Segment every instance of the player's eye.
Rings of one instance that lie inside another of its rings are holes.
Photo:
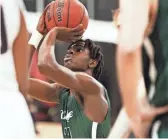
[[[79,48],[81,47],[77,48],[76,47],[76,52],[83,52],[84,50],[84,48]]]

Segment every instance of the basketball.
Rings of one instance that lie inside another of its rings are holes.
[[[60,27],[64,27],[73,28],[79,25],[79,24],[83,24],[84,29],[87,29],[88,25],[89,19],[88,13],[85,7],[80,1],[76,0],[56,0],[52,2],[50,6],[47,10],[45,17],[45,23],[48,30],[48,31],[52,29],[52,28],[57,26]]]

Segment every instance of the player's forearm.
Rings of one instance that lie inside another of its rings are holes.
[[[130,119],[133,119],[140,118],[139,115],[139,109],[138,98],[139,82],[142,78],[141,63],[141,48],[136,49],[136,51],[130,53],[126,53],[122,51],[120,51],[119,47],[117,51],[117,60],[118,76],[120,87],[123,103],[127,113]]]
[[[38,63],[39,71],[43,74],[50,78],[51,76],[52,78],[52,76],[59,66],[59,65],[55,59],[54,52],[54,50],[56,38],[57,33],[56,33],[55,29],[52,29],[46,36],[39,50],[38,57]],[[57,74],[56,72],[55,74]]]
[[[124,108],[123,107],[120,111],[118,116],[114,124],[110,133],[109,138],[126,138],[130,135],[131,129],[128,117],[126,113]]]

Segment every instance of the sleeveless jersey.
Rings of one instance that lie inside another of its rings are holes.
[[[158,0],[158,11],[156,21],[153,32],[152,33],[149,37],[153,46],[154,54],[154,63],[156,70],[156,75],[155,88],[153,96],[150,101],[150,103],[155,105],[156,106],[163,106],[168,105],[168,0]],[[168,136],[168,115],[166,112],[165,114],[159,115],[154,119],[151,130],[151,136],[154,137],[155,137],[156,134],[158,138],[167,138]],[[157,130],[157,131],[154,130],[158,129]]]
[[[168,0],[159,0],[158,14],[157,17],[154,29],[151,35],[150,34],[150,39],[152,43],[154,49],[155,55],[155,65],[157,72],[157,76],[155,86],[155,92],[151,102],[157,106],[163,106],[167,104],[168,104]]]
[[[20,28],[20,13],[17,1],[15,0],[2,0],[0,1],[1,19],[1,27],[0,46],[0,89],[2,92],[5,91],[18,91],[18,84],[16,80],[15,72],[15,68],[14,63],[12,49],[15,38],[16,38]]]
[[[68,90],[63,90],[63,92],[61,92],[60,100],[61,110],[61,117],[62,129],[63,137],[66,138],[95,138],[93,139],[100,138],[107,138],[111,128],[111,117],[110,102],[107,93],[106,89],[105,92],[105,97],[108,103],[109,109],[104,121],[101,123],[97,123],[90,120],[88,118],[83,112],[81,105],[78,103],[74,96],[71,96],[69,90],[67,89]]]

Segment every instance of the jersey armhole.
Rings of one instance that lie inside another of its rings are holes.
[[[111,107],[109,98],[108,93],[106,88],[104,86],[104,95],[106,100],[107,100],[109,108],[110,107]]]
[[[64,93],[68,90],[70,90],[66,88],[62,88],[59,93],[59,99],[60,105],[62,101],[62,97]]]

